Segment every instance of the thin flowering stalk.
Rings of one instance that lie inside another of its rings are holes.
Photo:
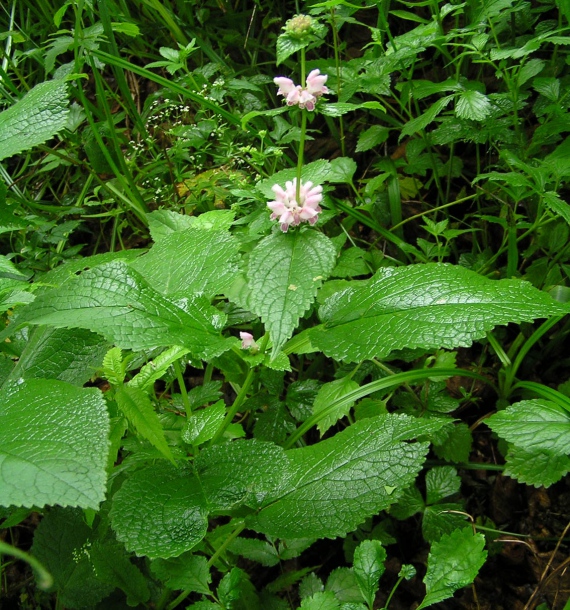
[[[301,116],[301,125],[299,147],[298,153],[297,170],[296,174],[297,178],[296,183],[296,198],[299,203],[301,196],[301,179],[302,169],[304,158],[304,151],[306,131],[307,117],[306,113],[302,111]]]

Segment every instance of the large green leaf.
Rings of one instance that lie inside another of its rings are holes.
[[[41,295],[31,304],[24,308],[18,319],[19,324],[29,323],[71,328],[85,328],[101,334],[121,348],[138,350],[159,346],[184,345],[197,357],[208,358],[220,354],[229,347],[229,343],[219,335],[219,329],[223,322],[223,316],[219,311],[200,300],[184,300],[179,304],[156,292],[139,274],[122,261],[114,261],[86,271],[78,277],[72,277],[58,288]]]
[[[520,401],[505,410],[497,413],[484,422],[501,437],[519,447],[528,451],[547,451],[560,456],[570,454],[570,413],[549,400],[541,399]]]
[[[482,534],[473,534],[471,527],[460,530],[456,530],[450,534],[442,536],[439,542],[433,544],[428,559],[427,571],[424,581],[427,593],[418,610],[428,607],[437,602],[451,597],[455,591],[472,583],[488,554],[484,551],[485,539]]]
[[[154,245],[148,253],[131,264],[157,291],[167,295],[179,293],[187,295],[201,292],[210,297],[220,293],[231,284],[237,271],[236,256],[240,244],[228,231],[201,230],[192,228],[187,230],[171,233]]]
[[[366,285],[339,291],[327,299],[319,312],[324,324],[309,331],[311,343],[330,357],[348,361],[358,361],[375,357],[384,358],[393,350],[405,348],[452,348],[469,345],[497,325],[531,320],[567,313],[567,308],[553,300],[549,295],[536,289],[529,283],[517,280],[490,280],[462,267],[445,264],[427,264],[396,268],[381,268]]]
[[[333,269],[336,259],[336,251],[333,244],[325,235],[313,230],[272,234],[260,242],[250,255],[248,274],[250,293],[249,304],[253,312],[260,315],[271,335],[273,343],[273,354],[277,353],[285,342],[292,334],[300,318],[312,303],[320,286]]]
[[[0,393],[0,505],[39,506],[58,504],[62,506],[77,506],[96,509],[104,498],[106,485],[105,467],[108,453],[109,419],[101,393],[95,388],[82,389],[57,380],[32,379],[3,389]]]
[[[443,424],[435,420],[420,420],[404,415],[385,415],[360,421],[331,438],[312,446],[288,451],[291,473],[283,489],[271,499],[267,499],[259,512],[247,519],[248,525],[258,531],[281,538],[324,537],[342,536],[353,530],[366,518],[388,507],[414,479],[422,466],[429,444],[425,442],[409,443],[405,442],[436,430]]]
[[[164,462],[138,470],[127,479],[113,498],[110,514],[113,528],[119,540],[125,543],[127,549],[139,555],[147,555],[150,559],[176,557],[194,547],[204,536],[207,530],[207,513],[206,502],[200,488],[198,480],[183,468],[178,469]]]
[[[0,160],[29,149],[43,143],[65,127],[68,113],[68,106],[67,85],[63,80],[40,83],[27,93],[24,97],[11,107],[0,113]]]

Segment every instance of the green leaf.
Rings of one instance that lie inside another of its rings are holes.
[[[317,414],[328,407],[330,403],[359,388],[359,384],[354,381],[349,377],[345,377],[323,385],[320,389],[313,405],[313,413]],[[355,401],[350,402],[342,405],[338,408],[328,414],[318,422],[317,426],[320,432],[322,437],[326,431],[340,419],[348,414]]]
[[[260,604],[255,589],[249,579],[249,576],[241,569],[233,567],[222,579],[218,587],[217,592],[218,597],[224,608],[230,608],[233,610],[260,610]]]
[[[23,309],[18,319],[18,323],[44,324],[61,328],[85,328],[101,334],[123,349],[142,350],[150,347],[180,345],[186,347],[197,357],[206,359],[222,353],[229,347],[229,343],[219,335],[218,330],[223,322],[223,317],[218,310],[198,300],[185,300],[182,307],[157,292],[147,284],[141,276],[122,261],[115,261],[86,271],[78,277],[73,277],[59,287],[37,297],[33,303]]]
[[[14,386],[10,385],[0,392],[0,505],[41,506],[52,504],[97,509],[106,494],[106,464],[108,451],[109,419],[103,398],[99,390],[78,388],[57,380],[31,379]]]
[[[529,450],[515,446],[509,449],[506,457],[505,474],[523,483],[537,487],[542,486],[547,487],[557,482],[570,471],[570,458],[566,455],[558,455],[552,452],[535,449]]]
[[[288,462],[285,451],[280,447],[271,443],[253,440],[243,440],[212,446],[202,450],[195,460],[195,469],[211,511],[228,511],[243,504],[256,509],[267,496],[279,490],[288,473]]]
[[[312,42],[313,38],[312,36],[297,37],[283,32],[277,39],[276,48],[276,65],[278,66],[285,61],[285,60],[296,52],[308,46]]]
[[[165,350],[150,362],[143,366],[137,374],[129,381],[128,386],[139,388],[142,390],[147,390],[153,386],[154,382],[166,374],[170,366],[175,362],[187,354],[190,350],[178,346],[174,346]]]
[[[429,349],[468,346],[475,340],[481,338],[496,325],[564,314],[567,310],[547,294],[520,280],[490,280],[462,267],[443,264],[428,264],[396,268],[382,268],[363,286],[338,291],[326,300],[319,313],[324,324],[309,330],[311,343],[330,357],[351,362],[377,357],[384,358],[396,349],[415,348]]]
[[[491,104],[487,96],[475,90],[465,90],[460,94],[456,100],[455,108],[455,112],[458,117],[478,121],[483,121],[491,114]]]
[[[407,122],[403,127],[400,134],[399,140],[401,140],[425,129],[445,108],[449,104],[453,98],[451,94],[436,101],[428,110],[418,117]]]
[[[222,293],[232,282],[237,271],[237,253],[240,242],[226,231],[208,231],[196,229],[189,229],[167,235],[151,248],[149,252],[132,263],[131,266],[139,272],[154,289],[166,295],[181,294],[186,295],[202,293],[209,297]]]
[[[157,463],[136,471],[127,479],[113,497],[110,514],[112,526],[119,540],[125,543],[127,549],[139,555],[147,555],[150,559],[176,557],[193,548],[205,536],[207,529],[207,513],[206,502],[200,488],[199,481],[185,469],[178,469],[167,463]]]
[[[361,592],[369,608],[372,608],[379,585],[379,580],[385,570],[385,562],[387,558],[386,551],[378,540],[365,540],[355,549],[354,558],[354,573]]]
[[[371,272],[365,260],[366,252],[360,248],[356,247],[350,247],[349,249],[343,250],[331,275],[333,277],[344,278],[370,274]],[[322,294],[318,296],[321,298]]]
[[[318,109],[320,113],[327,116],[336,117],[341,116],[349,112],[361,109],[373,109],[383,111],[385,111],[385,107],[378,102],[365,102],[360,104],[356,104],[345,102],[338,102],[336,103],[328,103],[320,105]]]
[[[326,583],[325,590],[333,592],[338,600],[345,603],[358,603],[362,602],[363,598],[358,585],[354,570],[351,568],[345,568],[341,567],[332,571],[329,576]]]
[[[471,451],[472,441],[472,435],[468,425],[460,421],[460,423],[443,428],[432,442],[433,449],[436,455],[441,459],[451,462],[467,462]]]
[[[545,451],[555,455],[563,456],[570,453],[570,413],[551,401],[543,399],[521,401],[487,419],[485,423],[496,433],[501,437],[520,448],[529,451]]]
[[[321,592],[316,592],[310,597],[303,599],[300,608],[302,610],[340,610],[340,603],[332,592],[328,591]]]
[[[146,215],[148,222],[150,234],[155,243],[177,231],[183,231],[191,228],[194,224],[196,217],[183,215],[169,210],[162,209],[154,211]]]
[[[160,420],[148,395],[141,389],[127,385],[124,385],[116,389],[115,395],[115,399],[120,410],[141,437],[147,440],[163,454],[169,460],[174,461],[171,451],[166,441]]]
[[[253,529],[279,538],[328,537],[343,536],[354,529],[368,517],[388,507],[414,479],[422,466],[429,443],[409,443],[405,441],[438,429],[442,424],[434,420],[419,420],[403,415],[386,415],[360,421],[331,438],[312,446],[287,451],[291,472],[283,489],[272,498],[268,498],[258,513],[247,518],[246,522]]]
[[[435,603],[451,597],[455,591],[472,583],[488,554],[484,551],[485,539],[482,534],[473,534],[472,528],[465,528],[441,537],[439,542],[433,543],[428,559],[427,571],[424,581],[427,593],[418,610],[426,608]]]
[[[301,317],[311,305],[322,282],[332,272],[336,259],[336,250],[332,242],[323,234],[313,230],[306,230],[287,233],[275,233],[262,240],[251,253],[248,272],[248,279],[251,292],[249,301],[251,310],[260,316],[271,336],[273,343],[273,356],[277,354],[286,340],[290,338]]]
[[[356,152],[365,152],[385,142],[389,135],[389,130],[387,127],[378,125],[373,125],[361,133],[360,132],[356,148]]]
[[[435,467],[429,470],[426,475],[426,500],[427,504],[434,504],[447,497],[455,494],[459,492],[461,484],[461,480],[457,473],[456,469],[450,466],[442,466],[440,467]]]
[[[280,558],[274,546],[266,541],[252,538],[235,538],[228,547],[229,551],[235,554],[240,555],[249,560],[257,562],[264,566],[269,567],[275,566],[280,562]]]
[[[58,507],[49,511],[44,517],[35,531],[32,553],[48,570],[53,577],[60,603],[69,608],[81,608],[92,607],[110,593],[116,587],[98,578],[90,556],[92,531],[85,522],[83,511]]]
[[[138,568],[130,560],[126,554],[123,545],[113,541],[95,541],[89,553],[97,577],[103,582],[121,589],[127,595],[127,604],[132,607],[147,602],[151,596],[146,579]]]
[[[543,201],[550,211],[564,219],[570,225],[570,205],[559,196],[557,192],[553,191],[547,191],[542,193]]]
[[[34,147],[45,142],[65,127],[69,110],[68,101],[67,84],[62,80],[41,83],[37,85],[11,107],[0,113],[0,160]]]
[[[213,438],[216,432],[222,423],[226,413],[225,403],[220,399],[217,403],[195,413],[188,418],[185,426],[182,432],[182,438],[186,443],[194,445],[199,445]]]
[[[209,584],[211,583],[211,577],[207,559],[202,556],[185,553],[176,558],[162,559],[157,559],[151,562],[151,570],[167,587],[174,590],[179,589],[187,590],[202,594],[210,594]]]
[[[87,330],[70,329],[58,329],[47,327],[35,327],[30,334],[29,339],[9,379],[14,382],[19,379],[43,378],[48,379],[57,379],[80,387],[90,379],[99,366],[108,347],[108,343],[98,335]]]
[[[431,543],[439,540],[444,535],[450,535],[454,530],[465,528],[465,522],[468,517],[464,512],[462,505],[455,503],[437,504],[433,506],[429,506],[425,508],[422,519],[422,533],[425,540]]]
[[[335,183],[343,183],[350,184],[352,183],[352,179],[357,169],[357,165],[355,161],[348,157],[338,157],[330,162],[330,172],[327,177],[328,181]]]

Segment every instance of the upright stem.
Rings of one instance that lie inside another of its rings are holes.
[[[301,109],[301,130],[298,153],[296,180],[296,196],[297,204],[300,205],[300,200],[301,178],[304,155],[304,151],[306,130],[307,116],[305,110]],[[306,84],[306,69],[305,50],[304,48],[300,50],[301,68],[301,83]]]

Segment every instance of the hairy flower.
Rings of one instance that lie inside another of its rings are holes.
[[[303,89],[300,85],[297,85],[290,79],[286,77],[278,77],[274,78],[274,82],[278,87],[277,95],[282,95],[285,99],[288,106],[297,105],[302,109],[313,111],[318,100],[322,95],[330,92],[325,85],[328,75],[320,75],[320,70],[316,69],[309,73],[306,79],[306,85]]]
[[[312,225],[316,223],[321,209],[319,205],[322,200],[322,188],[320,185],[314,186],[312,182],[300,183],[299,196],[297,200],[297,179],[291,181],[287,181],[284,190],[280,185],[276,184],[271,188],[275,194],[275,200],[268,202],[268,207],[272,210],[271,219],[273,220],[278,219],[283,232],[286,232],[290,226],[296,226],[303,222],[308,222]]]
[[[253,335],[247,332],[240,332],[240,337],[242,341],[241,348],[244,349],[249,349],[253,347],[257,347],[256,343],[255,343]]]

